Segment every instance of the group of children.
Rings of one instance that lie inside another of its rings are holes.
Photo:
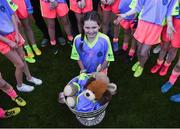
[[[160,43],[162,38],[161,49],[157,63],[151,70],[152,73],[156,73],[160,70],[159,74],[162,76],[166,75],[171,62],[173,61],[180,46],[180,40],[177,35],[180,35],[180,0],[100,0],[100,4],[102,19],[102,23],[98,12],[93,11],[93,6],[94,0],[70,0],[70,10],[74,12],[77,22],[78,30],[80,34],[74,37],[72,33],[70,22],[68,15],[69,9],[66,0],[40,0],[41,12],[42,16],[46,22],[50,39],[50,43],[53,47],[57,43],[55,35],[55,17],[61,22],[67,36],[67,41],[72,42],[73,40],[71,59],[77,60],[81,72],[91,73],[97,71],[97,70],[107,74],[109,65],[111,61],[114,61],[114,55],[127,54],[127,58],[131,60],[133,59],[136,53],[139,60],[133,65],[132,70],[134,73],[134,77],[140,77],[142,74],[146,63],[149,57],[152,46]],[[35,38],[30,25],[30,20],[33,9],[29,0],[0,0],[0,27],[0,39],[0,52],[12,62],[16,68],[15,73],[17,84],[17,90],[23,92],[31,92],[35,87],[24,84],[22,80],[23,74],[24,72],[28,81],[33,83],[36,85],[41,85],[42,81],[32,76],[27,65],[26,61],[31,63],[35,62],[33,51],[34,51],[36,55],[42,55],[36,44]],[[165,93],[173,86],[180,74],[180,56],[179,59],[171,74],[169,81],[161,87],[161,91]],[[122,48],[119,47],[119,32],[120,28],[124,28],[124,36]],[[112,45],[108,36],[110,28],[114,29],[114,34],[112,38]],[[180,94],[171,97],[172,101],[180,102]],[[24,44],[26,38],[26,34],[32,46],[32,49],[29,44]],[[6,83],[1,83],[2,87],[10,84]],[[128,47],[131,40],[131,46],[128,53]],[[18,109],[17,109],[12,111],[17,115]],[[6,114],[6,111],[1,110],[2,114]],[[26,51],[26,56],[23,50],[23,45]],[[3,90],[9,95],[9,90]],[[102,25],[102,32],[99,31]],[[111,22],[111,15],[113,19]],[[24,28],[22,30],[18,28]],[[166,57],[164,62],[165,55]]]

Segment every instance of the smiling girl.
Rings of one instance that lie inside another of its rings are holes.
[[[83,21],[83,30],[82,34],[77,35],[74,40],[71,56],[71,59],[77,60],[81,71],[89,73],[95,72],[97,70],[97,66],[100,72],[101,71],[107,73],[108,64],[110,64],[107,62],[114,61],[114,56],[112,50],[111,44],[108,36],[99,32],[100,26],[101,24],[99,16],[97,12],[94,11],[86,14],[85,15]]]

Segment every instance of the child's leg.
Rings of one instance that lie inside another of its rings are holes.
[[[124,30],[124,37],[123,41],[122,50],[127,51],[128,47],[128,43],[131,37],[131,30],[129,28],[128,30]]]
[[[28,37],[28,39],[29,39],[31,44],[35,44],[35,37],[33,32],[31,28],[31,26],[29,22],[29,19],[27,18],[25,19],[21,19],[22,24],[24,28],[24,30],[26,33]]]
[[[128,54],[130,57],[134,57],[136,49],[136,44],[137,46],[136,41],[132,36],[131,47]]]
[[[165,83],[161,88],[161,92],[164,93],[168,92],[173,86],[178,78],[180,74],[180,56],[179,59],[176,65],[173,70],[171,75],[168,81],[168,82]],[[172,100],[174,100],[176,99],[176,96],[172,97],[171,96]]]
[[[137,43],[137,48],[138,46],[137,50],[137,54],[138,60],[132,67],[132,71],[134,71],[135,72],[139,66],[140,64],[139,60],[140,62],[140,53],[142,48],[142,44],[138,42]]]
[[[63,25],[65,31],[67,35],[67,39],[70,41],[73,41],[73,37],[71,33],[71,29],[70,22],[68,16],[69,15],[64,15],[66,16],[63,16],[59,18]]]
[[[83,16],[83,14],[75,13],[76,18],[78,26],[78,29],[79,33],[82,33],[82,29],[83,29],[81,20]]]
[[[140,63],[140,65],[143,69],[145,64],[146,63],[150,53],[150,50],[152,46],[150,45],[143,44],[143,45],[140,52],[140,59],[139,57],[140,61],[139,59]]]
[[[41,52],[37,47],[34,34],[32,30],[31,26],[29,22],[29,18],[25,18],[27,19],[22,19],[21,21],[23,25],[24,29],[24,31],[25,31],[30,42],[34,51],[36,54],[37,55],[41,55]],[[29,49],[30,51],[30,46],[26,45],[25,46],[25,50],[27,47],[27,53]]]
[[[29,69],[26,62],[22,60],[24,60],[24,58],[25,54],[22,47],[19,47],[17,50],[17,52],[19,56],[23,62],[24,64],[24,68],[23,71],[25,74],[28,80],[29,79],[32,77],[30,73]]]
[[[21,58],[17,52],[18,51],[12,50],[10,51],[6,54],[5,55],[14,65],[16,67],[15,74],[16,79],[18,87],[19,86],[21,86],[23,82],[22,79],[23,81],[23,74],[24,64]]]
[[[170,46],[170,43],[165,43],[165,42],[161,44],[161,48],[158,59],[157,60],[157,64],[151,68],[151,73],[156,73],[161,67],[164,62],[164,58]]]
[[[19,106],[25,106],[26,104],[25,100],[24,100],[20,97],[18,96],[16,92],[11,85],[4,80],[1,76],[0,74],[0,89],[4,91],[10,98],[11,96],[11,99],[15,101]]]
[[[130,57],[134,57],[137,45],[135,38],[133,37],[134,31],[133,29],[131,32],[131,47],[128,54]]]
[[[28,45],[28,40],[26,35],[25,35],[23,27],[20,25],[19,26],[20,33],[25,41],[25,43],[24,47],[26,51],[28,59],[29,58],[33,58],[34,56],[34,54],[29,44]]]
[[[55,20],[51,18],[44,18],[44,19],[47,23],[48,31],[50,39],[51,46],[52,45],[56,45],[55,32]]]
[[[104,34],[108,34],[110,21],[111,21],[111,11],[107,11],[103,10],[103,23],[102,30]]]
[[[139,55],[138,59],[140,63],[139,67],[137,69],[134,74],[134,77],[138,77],[142,75],[145,63],[146,63],[149,56],[150,51],[151,47],[151,45],[149,45],[143,44],[141,49]]]
[[[3,118],[5,118],[5,110],[2,109],[4,108],[0,108],[0,116],[1,120]]]
[[[0,108],[0,118],[8,118],[14,116],[15,116],[20,113],[20,108],[18,107],[17,107],[7,110],[2,110],[4,109]]]
[[[171,77],[170,75],[169,82],[172,84],[174,84],[179,76],[180,74],[180,56],[179,59],[175,67],[172,72]]]
[[[34,83],[36,85],[41,85],[42,84],[42,80],[38,79],[34,77],[32,77],[31,72],[30,74],[29,68],[26,62],[24,60],[23,64],[24,62],[24,67],[23,72],[25,73],[27,81]],[[22,60],[25,59],[23,58],[25,54],[22,47],[19,47],[17,50],[18,53]]]
[[[162,77],[163,76],[166,75],[171,64],[171,63],[174,59],[176,55],[177,51],[177,49],[172,47],[170,47],[167,55],[166,60],[162,68],[159,73]]]
[[[4,92],[8,94],[11,98],[16,98],[17,96],[16,92],[13,90],[12,86],[8,83],[2,78],[1,73],[0,76],[0,89]]]
[[[114,39],[119,39],[119,34],[120,26],[118,25],[113,24],[114,26]],[[112,13],[113,15],[113,16],[114,21],[117,17],[116,14]],[[109,18],[111,19],[110,16]],[[111,29],[111,28],[110,27],[110,29]]]

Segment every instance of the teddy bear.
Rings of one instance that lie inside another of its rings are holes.
[[[96,72],[90,75],[89,75],[85,73],[82,73],[76,78],[67,85],[65,87],[63,92],[61,94],[60,92],[61,99],[63,95],[64,97],[64,101],[69,107],[73,108],[77,111],[84,112],[88,112],[99,109],[100,107],[111,100],[113,94],[114,95],[116,92],[117,88],[116,84],[112,83],[110,83],[109,79],[106,74],[100,72]]]

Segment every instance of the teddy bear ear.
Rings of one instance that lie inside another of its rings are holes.
[[[108,86],[108,91],[110,91],[111,95],[115,95],[117,90],[117,85],[113,83],[109,83]]]

